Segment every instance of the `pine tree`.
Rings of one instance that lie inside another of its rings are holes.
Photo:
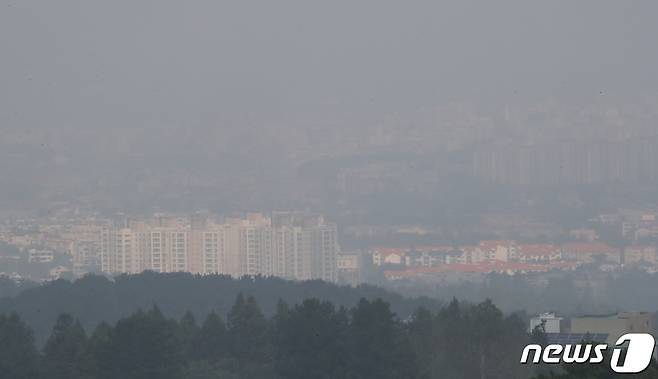
[[[196,322],[194,315],[189,311],[184,314],[184,315],[179,323],[179,336],[181,343],[181,347],[184,357],[188,359],[192,357],[194,348],[194,344],[198,337],[200,329]]]
[[[240,293],[227,317],[228,324],[229,350],[236,363],[236,372],[243,378],[263,378],[271,375],[271,348],[269,343],[268,322],[258,306],[254,298],[250,296],[246,298]]]
[[[349,366],[354,375],[360,378],[397,379],[413,378],[417,377],[415,370],[415,360],[408,337],[400,323],[390,309],[389,305],[380,299],[372,301],[361,299],[357,306],[351,310],[352,318],[350,328],[350,334],[352,345],[350,351],[352,360]]]
[[[23,379],[36,379],[39,375],[39,354],[35,346],[33,334],[29,327],[24,322],[23,323],[15,312],[8,315],[0,315],[0,378]]]
[[[112,361],[113,327],[104,322],[99,324],[88,339],[80,367],[84,378],[95,379],[112,379],[111,373],[114,365]]]
[[[221,317],[212,311],[207,317],[195,339],[193,353],[193,359],[216,364],[227,357],[229,349],[228,333],[224,322]]]
[[[434,378],[434,358],[437,351],[436,343],[437,339],[434,328],[435,321],[434,316],[430,311],[422,307],[417,309],[414,313],[410,322],[406,327],[410,337],[410,342],[416,358],[416,364],[418,368],[418,377],[425,379]]]
[[[140,311],[125,319],[119,321],[115,327],[112,340],[111,357],[112,367],[110,371],[113,378],[132,379],[179,379],[183,368],[183,353],[176,322],[165,318],[156,306],[151,311],[147,312]]]
[[[348,320],[344,310],[337,312],[332,304],[314,299],[309,299],[289,310],[287,306],[280,304],[278,313],[275,317],[275,336],[274,340],[276,355],[276,370],[281,377],[293,379],[316,378],[340,378],[345,377],[345,371],[348,361],[346,347]]]
[[[62,314],[57,320],[50,337],[43,348],[43,362],[42,367],[44,377],[51,379],[75,379],[82,378],[82,360],[87,340],[85,332],[80,323],[68,314]]]

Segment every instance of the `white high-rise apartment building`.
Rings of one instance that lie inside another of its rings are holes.
[[[201,246],[203,265],[202,270],[204,274],[216,274],[225,273],[224,259],[224,250],[225,238],[224,229],[218,228],[214,230],[201,231]]]
[[[336,259],[338,250],[337,235],[337,228],[335,224],[327,224],[325,225],[318,225],[311,228],[312,238],[312,250],[310,259],[311,263],[311,275],[313,279],[321,279],[326,281],[333,282],[337,280],[337,271],[336,273],[337,264]]]
[[[158,272],[165,272],[188,271],[188,231],[185,229],[137,227],[133,228],[106,229],[101,232],[101,248],[100,252],[101,270],[108,273],[137,273],[147,270]]]
[[[336,280],[336,257],[339,250],[337,239],[337,227],[335,223],[326,222],[323,216],[294,212],[274,212],[273,217],[273,227],[275,231],[275,256],[279,259],[275,267],[280,270],[276,275],[288,278],[304,280],[319,279],[332,282]]]

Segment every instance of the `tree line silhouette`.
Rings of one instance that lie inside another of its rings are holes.
[[[489,300],[476,304],[454,300],[444,305],[421,299],[405,299],[373,287],[351,288],[316,282],[297,283],[261,278],[229,279],[222,277],[206,278],[187,275],[159,275],[148,273],[110,281],[100,277],[89,277],[73,283],[57,282],[26,290],[16,297],[3,300],[1,305],[10,309],[0,315],[0,378],[23,379],[143,379],[292,378],[350,379],[519,378],[617,378],[606,365],[550,367],[518,364],[524,346],[530,343],[547,344],[541,329],[528,334],[522,313],[504,314]],[[67,308],[47,323],[50,329],[41,342],[35,336],[32,325],[58,310]],[[191,292],[220,291],[204,303]],[[658,378],[656,362],[640,378]],[[194,309],[177,313],[184,305],[197,305]],[[120,297],[129,289],[134,292],[132,299]],[[395,310],[405,310],[414,307],[408,316]],[[18,310],[30,317],[38,315],[29,322]],[[233,290],[238,293],[230,299],[226,298]],[[166,312],[156,299],[167,305]],[[100,303],[106,304],[99,309],[93,308]],[[151,299],[150,305],[140,306]],[[102,313],[113,308],[106,316]]]
[[[436,313],[421,307],[407,320],[398,319],[386,301],[361,299],[353,308],[337,307],[330,302],[311,298],[293,306],[279,300],[275,314],[269,318],[264,315],[254,297],[238,294],[225,318],[213,311],[200,321],[189,311],[178,320],[166,317],[157,306],[138,311],[112,324],[103,321],[89,333],[69,313],[60,315],[42,349],[37,349],[30,327],[15,313],[0,316],[0,377],[12,378],[87,379],[123,378],[127,379],[278,378],[407,378],[470,377],[505,378],[527,377],[528,369],[517,363],[517,354],[531,338],[524,330],[522,321],[515,316],[505,316],[489,301],[474,305],[461,304],[456,300]]]

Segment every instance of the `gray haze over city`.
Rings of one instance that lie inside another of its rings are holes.
[[[463,252],[462,263],[478,264],[466,248],[490,241],[529,244],[533,262],[568,256],[565,243],[600,244],[575,250],[609,254],[631,246],[641,250],[636,261],[653,264],[658,237],[658,52],[655,48],[657,2],[651,1],[493,1],[333,1],[329,2],[173,1],[0,1],[0,213],[8,252],[48,247],[45,229],[62,240],[51,249],[72,253],[64,246],[77,238],[56,230],[65,222],[83,226],[103,219],[118,225],[131,219],[202,214],[266,220],[273,211],[291,210],[322,215],[337,224],[337,243],[344,252],[357,251],[376,266],[390,264],[412,276],[399,257],[377,262],[377,248],[396,248],[419,255],[418,246],[435,246],[428,251]],[[482,271],[532,271],[522,266]],[[388,270],[387,279],[402,275]]]
[[[419,188],[444,187],[446,175],[472,176],[472,153],[490,149],[492,144],[539,145],[558,140],[587,140],[655,135],[658,78],[655,15],[658,5],[651,1],[572,1],[530,2],[416,1],[302,2],[177,1],[100,2],[78,1],[2,1],[0,16],[0,101],[2,209],[16,209],[62,200],[95,201],[114,210],[129,207],[252,209],[296,206],[333,210],[341,190],[338,177],[347,169],[360,170],[379,164],[393,182],[417,181]],[[395,192],[416,191],[408,186]]]

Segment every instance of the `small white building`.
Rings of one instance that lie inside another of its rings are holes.
[[[58,266],[49,270],[49,278],[53,280],[56,280],[61,278],[64,273],[68,273],[72,271],[68,268],[63,266]]]
[[[345,283],[354,286],[361,284],[361,256],[360,252],[350,252],[346,253],[344,252],[337,255],[337,274],[339,283]]]
[[[532,332],[537,326],[544,325],[544,329],[545,333],[561,333],[561,321],[564,319],[561,317],[557,317],[555,313],[543,313],[535,317],[531,318],[529,331]]]
[[[48,263],[54,261],[54,252],[51,250],[47,250],[29,249],[28,261],[31,263]]]
[[[381,266],[387,264],[400,265],[405,264],[405,258],[407,254],[406,249],[401,249],[387,248],[385,249],[377,249],[372,252],[372,258],[374,266]]]
[[[342,253],[337,255],[336,260],[337,258],[337,267],[339,271],[358,271],[360,268],[360,258],[359,253]]]

